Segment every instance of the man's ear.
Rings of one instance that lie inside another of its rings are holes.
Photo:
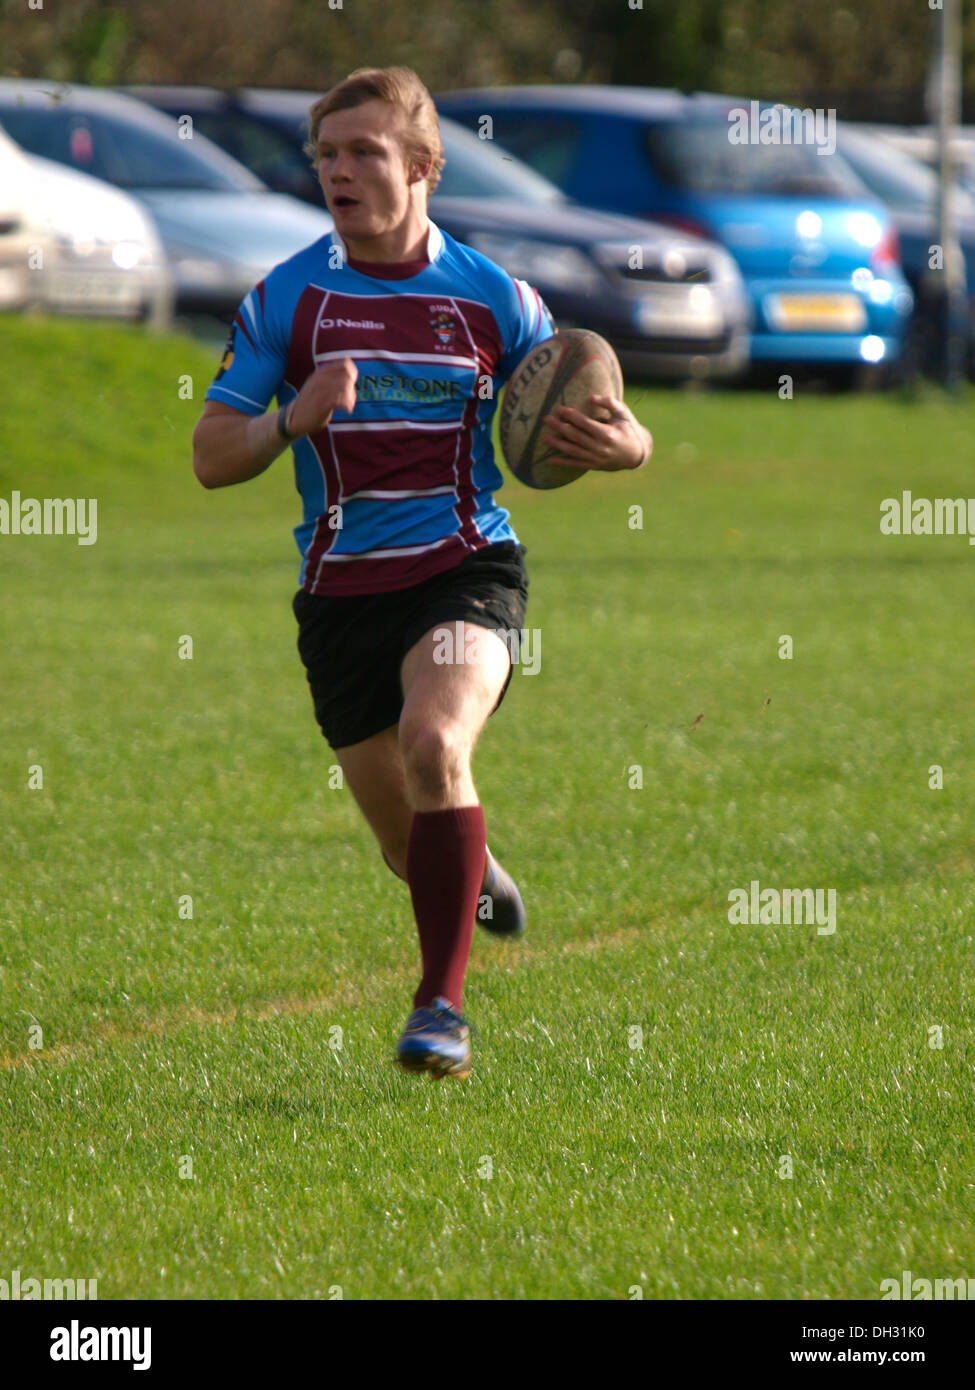
[[[408,177],[408,182],[412,185],[421,182],[426,182],[432,170],[434,161],[432,155],[428,155],[421,161],[414,162],[410,169]]]

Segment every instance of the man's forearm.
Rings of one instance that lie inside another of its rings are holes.
[[[259,475],[289,446],[290,440],[283,436],[279,427],[280,410],[248,419],[234,418],[229,415],[211,415],[200,420],[194,432],[194,472],[199,481],[208,489],[226,486],[249,480]]]

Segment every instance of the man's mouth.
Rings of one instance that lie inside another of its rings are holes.
[[[332,200],[334,208],[344,208],[353,207],[358,205],[358,201],[346,195],[340,195]]]

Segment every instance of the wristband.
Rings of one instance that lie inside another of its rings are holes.
[[[289,433],[287,422],[288,413],[290,409],[290,404],[281,407],[277,413],[277,429],[280,436],[285,440],[292,443],[296,437]]]

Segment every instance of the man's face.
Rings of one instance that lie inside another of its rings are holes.
[[[343,240],[355,242],[372,240],[401,226],[410,213],[411,192],[399,130],[399,112],[381,100],[371,100],[361,105],[328,114],[322,120],[318,131],[319,177],[328,209]]]

